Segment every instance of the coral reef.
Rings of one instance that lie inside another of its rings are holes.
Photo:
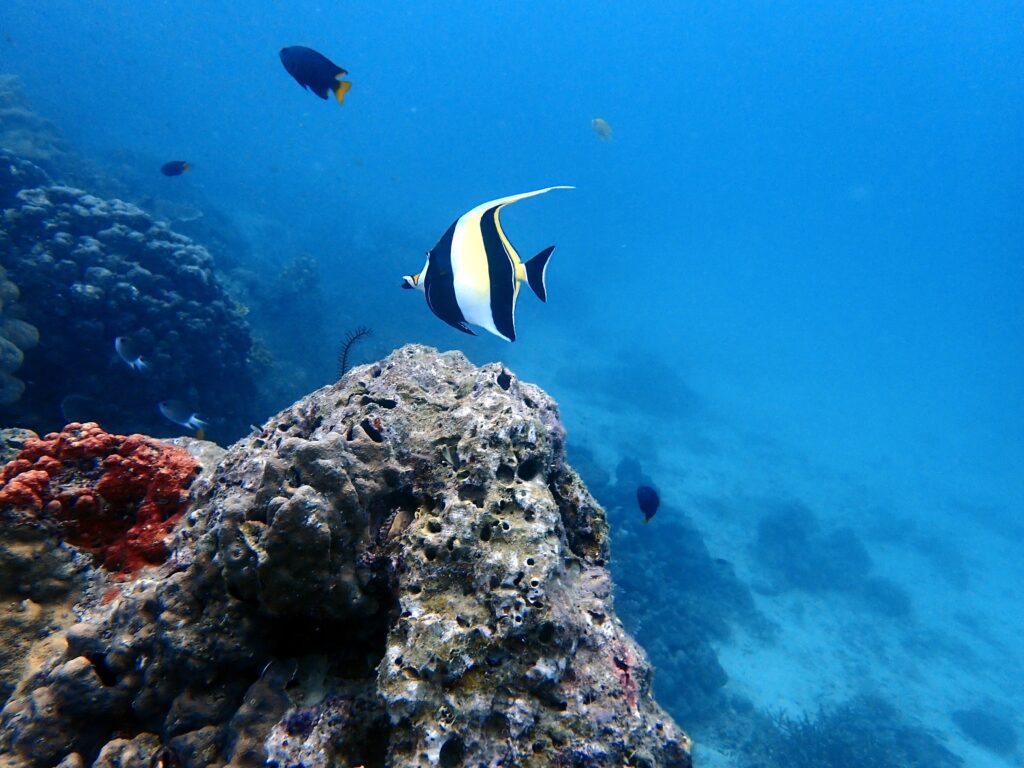
[[[34,326],[19,317],[19,308],[16,303],[20,296],[20,289],[8,278],[5,268],[0,265],[0,406],[9,405],[18,401],[24,392],[25,386],[22,380],[13,375],[23,364],[25,352],[37,346],[39,341],[39,332]]]
[[[16,408],[0,409],[0,419],[44,433],[70,421],[96,420],[112,431],[170,435],[181,429],[162,418],[155,405],[163,399],[182,399],[211,419],[211,434],[228,440],[246,431],[254,388],[248,358],[252,343],[247,322],[215,277],[211,258],[205,249],[153,220],[142,210],[118,200],[103,200],[71,187],[51,186],[21,190],[0,219],[0,243],[8,276],[20,288],[21,319],[39,329],[40,344],[24,361],[18,377],[29,384]],[[128,335],[151,365],[146,375],[132,370],[114,356],[114,338]]]
[[[167,558],[167,536],[186,507],[187,490],[200,465],[183,450],[137,434],[129,436],[109,434],[94,423],[71,423],[62,432],[27,440],[18,456],[0,471],[0,510],[29,513],[37,519],[58,523],[63,540],[92,554],[104,568],[129,576],[145,566],[159,564]]]
[[[24,93],[20,79],[13,75],[0,74],[0,146],[21,157],[43,166],[53,167],[69,165],[70,155],[68,146],[61,132],[51,121],[41,117],[32,110]]]
[[[623,459],[616,469],[614,480],[595,462],[587,449],[571,444],[568,454],[593,494],[608,510],[612,524],[612,547],[616,555],[612,569],[616,587],[618,612],[646,649],[658,671],[656,691],[659,702],[688,728],[702,727],[729,710],[731,703],[722,691],[729,678],[720,663],[715,646],[729,639],[738,626],[754,637],[770,638],[772,628],[755,607],[751,593],[735,574],[732,563],[713,557],[690,518],[669,502],[656,520],[645,526],[636,502],[636,486],[652,483],[635,459]]]
[[[0,467],[14,459],[21,450],[26,440],[30,438],[38,438],[38,435],[30,430],[18,428],[7,428],[5,429],[0,429]]]
[[[889,704],[873,697],[861,697],[833,709],[821,710],[813,717],[806,714],[796,717],[779,714],[763,720],[747,750],[748,758],[743,768],[904,768],[908,766],[926,766],[930,768],[957,768],[963,765],[962,760],[947,750],[934,736],[906,722],[901,714]]]
[[[4,209],[15,203],[17,194],[21,189],[38,187],[51,185],[52,181],[48,173],[30,161],[7,150],[0,144],[0,209]]]
[[[70,609],[81,586],[80,575],[84,569],[86,558],[77,556],[73,548],[64,547],[49,526],[39,524],[35,517],[30,513],[0,507],[0,700],[6,699],[32,660],[30,650],[34,643],[73,620]],[[0,429],[0,466],[12,460],[29,440],[38,439],[34,432],[18,429]],[[8,489],[5,482],[0,487],[0,495]]]
[[[564,431],[554,401],[498,364],[475,368],[461,355],[408,345],[377,364],[356,367],[336,384],[312,393],[233,446],[215,469],[193,483],[193,506],[177,527],[176,558],[136,580],[120,582],[115,596],[90,594],[79,606],[80,621],[66,632],[66,647],[48,656],[19,686],[0,714],[0,750],[9,768],[80,764],[142,766],[160,758],[183,766],[463,766],[690,766],[688,739],[650,697],[651,670],[642,651],[624,631],[612,607],[605,514],[564,459]]]
[[[911,601],[906,592],[894,582],[871,575],[872,561],[861,539],[849,527],[825,531],[812,511],[799,502],[778,505],[761,517],[753,550],[754,558],[771,580],[770,584],[762,586],[765,592],[779,592],[789,589],[800,589],[810,592],[834,592],[847,594],[863,603],[868,608],[888,618],[907,619],[912,613]]]
[[[317,261],[309,255],[302,255],[290,260],[281,268],[271,265],[260,271],[239,268],[230,270],[230,278],[233,295],[253,310],[248,319],[262,346],[265,374],[260,377],[262,390],[275,411],[333,378],[332,353],[334,346],[333,335],[328,335],[327,328],[338,319],[335,307],[329,314],[323,290],[324,278]]]

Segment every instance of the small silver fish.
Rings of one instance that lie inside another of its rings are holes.
[[[124,363],[134,370],[141,372],[148,370],[149,365],[136,350],[135,346],[129,337],[123,336],[115,337],[114,347],[118,355]]]
[[[204,430],[209,424],[204,420],[185,403],[179,400],[169,400],[161,401],[158,405],[161,414],[171,421],[190,430]]]

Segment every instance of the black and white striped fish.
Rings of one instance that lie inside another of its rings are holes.
[[[524,264],[500,225],[499,212],[506,205],[556,189],[573,189],[567,186],[556,186],[502,198],[479,205],[456,220],[427,255],[427,261],[420,274],[403,276],[402,288],[422,290],[432,312],[446,323],[464,332],[475,335],[468,325],[475,325],[509,341],[515,341],[515,307],[521,282],[527,282],[541,301],[546,301],[545,272],[554,246],[547,247]]]

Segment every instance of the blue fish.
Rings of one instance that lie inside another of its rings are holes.
[[[660,505],[660,498],[658,493],[653,487],[646,485],[642,485],[637,488],[637,498],[638,504],[645,517],[644,523],[648,523],[656,513]]]
[[[203,430],[207,427],[208,423],[204,420],[185,403],[179,400],[163,400],[157,405],[163,416],[175,423],[188,429],[196,431]]]
[[[326,100],[328,91],[333,92],[338,103],[342,103],[345,95],[351,87],[351,82],[342,80],[343,76],[348,75],[347,71],[316,51],[305,46],[289,46],[281,49],[279,53],[282,63],[286,70],[302,87],[310,90],[322,99]]]
[[[170,177],[179,176],[188,171],[191,170],[191,165],[186,161],[176,160],[174,161],[170,161],[162,165],[160,170],[163,175]]]
[[[144,372],[148,370],[149,364],[143,360],[142,356],[137,351],[133,343],[129,337],[123,336],[115,337],[115,350],[122,361],[132,369],[140,372]]]

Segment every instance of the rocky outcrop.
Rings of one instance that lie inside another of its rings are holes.
[[[20,189],[0,216],[0,244],[9,281],[17,285],[21,337],[27,326],[37,330],[38,347],[18,361],[20,380],[28,383],[15,406],[0,405],[0,419],[44,433],[74,421],[98,421],[111,431],[169,435],[180,434],[182,429],[163,418],[156,406],[161,400],[181,400],[210,419],[212,437],[233,438],[247,429],[254,387],[249,358],[253,342],[241,308],[228,296],[215,274],[209,252],[127,202],[99,198],[72,187],[46,185]],[[149,364],[145,372],[134,370],[115,356],[114,339],[124,335]],[[18,180],[4,177],[2,186],[9,187]],[[17,178],[30,178],[29,166]]]
[[[194,481],[192,507],[177,528],[173,559],[111,589],[90,588],[60,653],[52,653],[20,685],[0,715],[0,766],[19,768],[64,764],[146,766],[156,758],[191,766],[677,766],[690,766],[687,738],[650,697],[650,665],[614,614],[608,570],[608,532],[604,513],[564,459],[564,434],[554,401],[498,364],[475,369],[462,355],[409,346],[306,397],[233,446],[214,471]]]

